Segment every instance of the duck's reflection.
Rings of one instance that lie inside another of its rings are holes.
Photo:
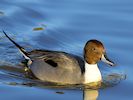
[[[97,100],[99,92],[98,94],[98,90],[85,89],[84,91],[83,89],[83,100]]]

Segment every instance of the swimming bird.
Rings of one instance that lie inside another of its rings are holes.
[[[14,41],[3,31],[3,32],[8,39],[18,48],[20,52],[24,57],[27,61],[27,68],[31,70],[35,77],[42,81],[58,83],[63,84],[87,84],[95,82],[102,82],[102,78],[101,73],[98,67],[97,63],[101,60],[106,63],[112,66],[115,64],[110,60],[107,57],[105,49],[103,44],[99,41],[94,39],[87,41],[87,42],[84,47],[84,52],[83,59],[80,57],[75,55],[60,51],[44,50],[35,50],[28,52],[26,52],[26,50]]]

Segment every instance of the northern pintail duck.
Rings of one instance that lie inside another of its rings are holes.
[[[102,80],[101,72],[100,71],[97,65],[97,63],[101,60],[106,63],[112,66],[115,64],[107,58],[105,50],[103,45],[100,41],[96,40],[90,40],[85,44],[84,51],[84,59],[83,59],[80,57],[70,54],[64,52],[47,50],[34,50],[30,52],[26,52],[24,48],[23,48],[15,42],[3,31],[3,32],[8,39],[16,46],[27,61],[27,68],[31,70],[35,77],[43,81],[59,83],[64,84],[86,84],[94,82],[101,82]]]

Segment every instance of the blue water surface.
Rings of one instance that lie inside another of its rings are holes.
[[[99,63],[100,68],[103,75],[114,74],[125,75],[126,79],[120,82],[115,86],[97,90],[88,90],[84,91],[80,89],[61,89],[43,88],[39,87],[18,85],[12,83],[23,83],[23,80],[13,78],[12,76],[8,76],[4,71],[0,71],[0,100],[30,100],[28,99],[36,100],[73,100],[91,100],[91,98],[97,98],[97,100],[133,100],[133,77],[132,79],[133,71],[132,62],[133,56],[132,57],[133,45],[133,0],[20,0],[0,0],[0,31],[4,30],[16,41],[23,46],[26,50],[41,49],[59,50],[75,54],[81,56],[83,55],[83,49],[84,45],[88,40],[93,39],[97,39],[103,42],[105,46],[108,56],[116,63],[116,67],[110,68],[103,63]],[[1,31],[0,34],[0,65],[16,65],[20,63],[23,58],[13,44],[8,41],[5,37]],[[44,30],[35,30],[35,28],[40,28],[40,26]]]

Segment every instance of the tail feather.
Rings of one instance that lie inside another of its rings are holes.
[[[3,31],[3,32],[8,39],[18,48],[20,52],[24,57],[26,60],[30,60],[31,62],[31,60],[24,48],[22,47],[14,41],[7,35],[5,31]]]

